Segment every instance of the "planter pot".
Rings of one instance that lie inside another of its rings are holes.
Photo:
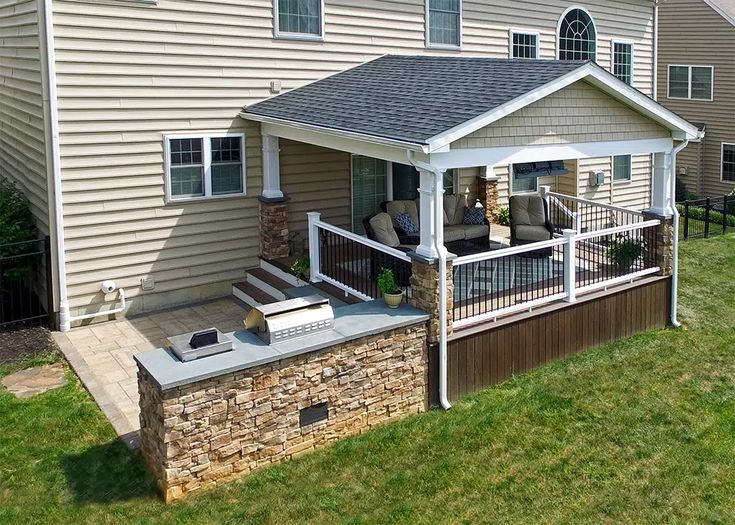
[[[384,293],[383,296],[386,303],[388,307],[393,308],[398,308],[403,301],[404,296],[404,292],[402,291],[398,293],[390,294]]]

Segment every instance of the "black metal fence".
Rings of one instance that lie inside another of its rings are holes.
[[[319,228],[320,244],[320,267],[319,272],[322,276],[332,280],[373,299],[381,298],[381,293],[378,287],[377,280],[381,270],[386,269],[392,270],[398,287],[404,291],[406,303],[410,298],[411,294],[410,279],[412,271],[411,262],[394,256],[341,234],[328,230]]]
[[[53,308],[53,294],[50,240],[48,236],[43,239],[0,245],[0,331],[30,326],[45,326],[52,328],[54,323]]]
[[[680,214],[680,226],[679,235],[681,239],[685,240],[697,238],[708,238],[716,235],[720,235],[735,230],[735,197],[726,195],[721,197],[708,198],[693,200],[688,200],[677,203],[677,207]]]

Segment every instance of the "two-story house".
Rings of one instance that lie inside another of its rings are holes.
[[[264,256],[298,251],[308,243],[307,212],[317,211],[332,226],[361,234],[363,218],[380,210],[381,202],[401,197],[430,200],[431,182],[422,180],[418,162],[441,162],[444,190],[493,207],[507,205],[509,195],[537,191],[540,186],[607,206],[667,211],[668,177],[674,144],[699,136],[695,127],[649,99],[654,89],[654,0],[589,0],[582,6],[559,0],[507,2],[458,0],[377,0],[359,3],[343,0],[6,0],[0,7],[0,175],[19,181],[31,200],[41,228],[55,239],[55,310],[61,312],[63,329],[113,307],[114,296],[101,292],[99,283],[110,278],[126,291],[129,314],[227,295]],[[322,90],[300,92],[297,88],[346,70],[352,87],[340,86],[339,75],[325,87],[343,98],[344,106]],[[424,221],[420,248],[431,255],[438,232],[427,225]],[[535,161],[563,161],[562,175],[527,168]],[[382,55],[436,57],[436,61],[395,63]],[[375,99],[375,112],[357,112],[351,103]],[[282,204],[283,219],[262,216],[274,202]],[[499,59],[498,63],[451,61],[452,57]],[[380,92],[387,85],[400,86],[401,93]],[[256,105],[272,96],[273,106]],[[427,203],[421,214],[437,211]]]
[[[658,64],[659,102],[691,121],[706,129],[706,136],[701,142],[691,143],[680,155],[677,176],[685,185],[689,193],[716,198],[735,190],[735,3],[731,0],[668,0],[659,7],[659,59]]]

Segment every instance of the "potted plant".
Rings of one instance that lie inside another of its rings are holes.
[[[397,286],[393,270],[389,269],[383,268],[380,273],[377,280],[378,287],[382,293],[386,304],[391,308],[398,308],[403,300],[404,292]]]
[[[632,239],[616,239],[611,242],[606,255],[619,271],[624,272],[628,271],[638,259],[642,257],[644,250],[643,244],[639,241]]]
[[[298,277],[304,280],[309,280],[310,272],[310,260],[308,256],[304,255],[296,260],[291,267],[292,272]]]

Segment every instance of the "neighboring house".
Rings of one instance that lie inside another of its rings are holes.
[[[361,233],[361,219],[378,210],[381,201],[400,197],[430,199],[433,181],[409,165],[409,157],[444,168],[443,188],[497,208],[513,193],[536,192],[543,183],[559,192],[603,204],[667,213],[667,169],[675,141],[698,137],[696,128],[653,102],[654,1],[589,0],[582,8],[562,0],[505,2],[493,1],[413,0],[358,3],[342,0],[258,0],[239,4],[192,0],[6,0],[0,7],[0,174],[18,181],[29,195],[42,230],[51,234],[57,249],[56,309],[76,322],[109,307],[115,296],[100,292],[100,283],[110,278],[127,291],[128,313],[138,313],[225,295],[264,257],[282,255],[289,234],[297,251],[308,241],[307,212],[316,211],[332,226]],[[356,84],[344,106],[327,94],[293,89],[387,54],[443,57],[437,61],[387,58],[364,64],[365,84]],[[548,177],[518,176],[531,161],[563,161],[568,175]],[[430,214],[422,224],[420,253],[436,256],[436,229],[429,228]],[[447,57],[540,58],[544,61],[452,62]],[[398,106],[388,104],[391,94],[379,90],[395,82],[405,90]],[[375,100],[375,113],[349,113],[358,100]],[[285,194],[289,201],[274,215],[271,208]],[[295,98],[268,98],[291,89]],[[498,193],[495,203],[487,196],[490,185]],[[600,66],[565,62],[593,60]],[[421,72],[423,85],[409,82]],[[436,211],[427,204],[421,214]]]
[[[658,102],[705,129],[707,133],[701,142],[692,142],[679,156],[677,177],[684,182],[688,191],[697,195],[714,197],[730,193],[735,187],[735,0],[666,0],[659,7]]]

